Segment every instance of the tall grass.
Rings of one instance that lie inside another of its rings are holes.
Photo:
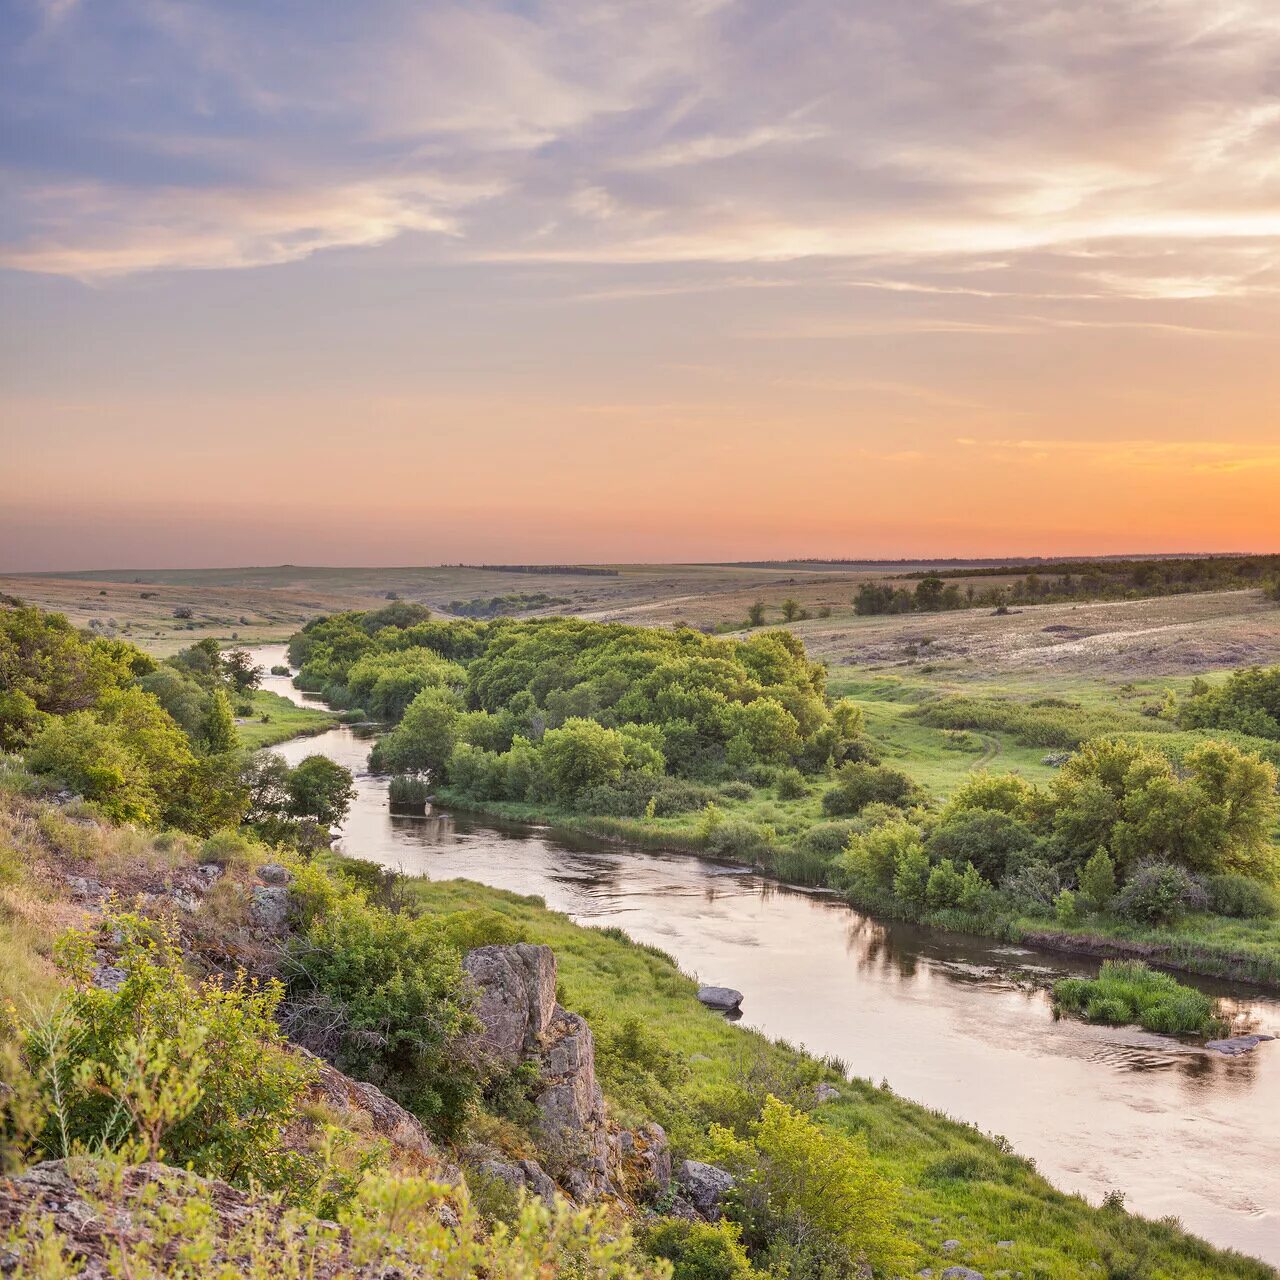
[[[1221,1033],[1227,1024],[1218,1016],[1216,1001],[1200,992],[1182,985],[1169,975],[1153,970],[1141,961],[1105,961],[1098,979],[1062,979],[1054,985],[1053,996],[1056,1007],[1081,1014],[1090,1021],[1114,1024],[1137,1024],[1149,1030],[1166,1034],[1209,1035]]]

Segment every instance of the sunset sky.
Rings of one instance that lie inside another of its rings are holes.
[[[314,0],[0,0],[0,392],[0,570],[240,564],[1035,554],[1280,548],[1280,4],[1275,0],[569,0],[499,4]]]

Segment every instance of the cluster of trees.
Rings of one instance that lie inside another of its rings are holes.
[[[978,603],[972,588],[963,594],[955,584],[946,584],[938,574],[927,574],[910,590],[881,582],[863,583],[854,599],[854,610],[859,616],[916,612],[933,612],[963,608]]]
[[[350,613],[314,621],[290,643],[303,687],[319,688],[341,705],[359,705],[394,725],[372,753],[372,767],[393,773],[424,773],[478,797],[548,802],[565,807],[623,804],[618,795],[641,796],[640,810],[674,780],[721,780],[757,766],[797,766],[809,773],[821,772],[858,754],[863,744],[861,713],[851,702],[828,703],[824,668],[807,660],[801,641],[786,631],[766,631],[746,641],[709,637],[686,628],[668,631],[560,618],[482,623],[387,620],[387,609],[376,615]]]
[[[1272,888],[1280,871],[1271,834],[1280,811],[1275,767],[1224,742],[1207,741],[1187,754],[1177,771],[1164,755],[1115,738],[1090,741],[1071,757],[1048,788],[1037,787],[1016,775],[977,774],[935,815],[869,800],[831,877],[866,902],[915,916],[953,908],[975,915],[1011,909],[1073,922],[1089,912],[1111,913],[1136,924],[1163,924],[1188,911],[1213,909],[1230,914],[1268,914],[1276,908]]]
[[[1232,672],[1221,685],[1212,686],[1200,677],[1193,681],[1188,697],[1177,710],[1177,720],[1185,727],[1234,731],[1274,741],[1280,741],[1280,666],[1268,668],[1254,666]]]
[[[449,612],[457,616],[484,619],[525,613],[570,603],[569,597],[537,593],[511,593],[490,597],[477,597],[468,601],[458,600],[451,601],[448,607]]]
[[[160,662],[125,641],[75,629],[64,616],[25,606],[0,611],[0,749],[23,754],[30,769],[95,803],[113,821],[172,827],[205,835],[247,821],[308,848],[344,815],[350,801],[351,773],[316,756],[291,771],[277,758],[274,766],[242,755],[234,718],[249,711],[249,698],[263,674],[243,649],[222,653],[213,639],[206,639]]]

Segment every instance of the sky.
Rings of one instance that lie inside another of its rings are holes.
[[[617,561],[1269,550],[1280,548],[1280,9],[1275,0],[581,0],[445,3],[429,0],[0,0],[0,570],[477,561]]]

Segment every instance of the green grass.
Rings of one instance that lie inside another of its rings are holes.
[[[901,1184],[900,1225],[914,1247],[913,1270],[964,1264],[989,1276],[1001,1271],[1047,1280],[1125,1276],[1185,1280],[1209,1277],[1274,1277],[1265,1264],[1214,1249],[1168,1223],[1156,1223],[1058,1192],[997,1139],[898,1097],[864,1079],[841,1084],[842,1097],[814,1113],[820,1124],[864,1139],[876,1164]],[[611,1103],[625,1122],[650,1117],[667,1127],[679,1154],[698,1155],[708,1122],[740,1123],[743,1088],[811,1089],[814,1079],[840,1079],[839,1072],[788,1047],[728,1023],[697,1004],[694,985],[661,951],[630,942],[620,931],[583,928],[530,899],[464,881],[409,881],[405,887],[419,907],[429,913],[484,910],[497,912],[529,940],[547,943],[557,952],[561,1003],[587,1017],[596,1035],[601,1076]],[[643,1059],[659,1064],[655,1070],[620,1060],[611,1046],[639,1023]],[[947,1239],[960,1240],[960,1249],[944,1254],[940,1245]],[[999,1240],[1014,1241],[1013,1248],[997,1249]]]
[[[1222,1033],[1226,1024],[1218,1015],[1216,1001],[1197,990],[1184,986],[1168,975],[1151,969],[1141,961],[1105,961],[1097,979],[1071,978],[1059,980],[1052,989],[1055,1008],[1079,1014],[1090,1021],[1119,1025],[1137,1024],[1148,1030],[1166,1034],[1211,1036]]]
[[[259,689],[252,694],[252,716],[237,723],[237,732],[242,747],[250,751],[275,745],[301,735],[318,733],[338,722],[338,717],[329,711],[298,706],[282,695]]]

